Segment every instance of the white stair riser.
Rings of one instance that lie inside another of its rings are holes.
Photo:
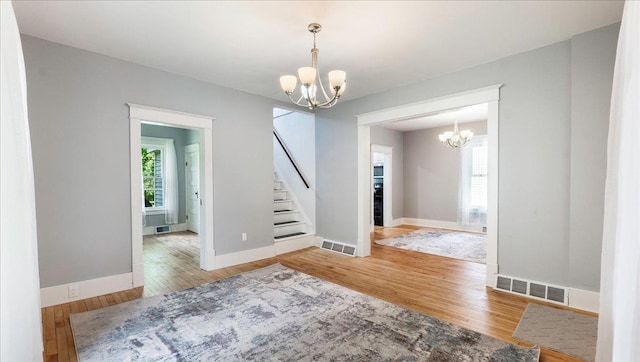
[[[274,211],[283,210],[293,210],[293,203],[292,201],[289,201],[285,202],[275,202],[274,205]]]
[[[297,224],[295,225],[275,226],[274,229],[274,236],[278,236],[290,234],[298,232],[306,232],[304,224]]]
[[[274,200],[282,200],[287,199],[287,191],[281,190],[274,190]]]
[[[278,181],[274,181],[274,190],[280,190],[284,187],[283,186],[282,182]]]
[[[289,221],[299,221],[299,216],[297,212],[293,212],[295,213],[275,214],[274,217],[274,223],[284,222]]]

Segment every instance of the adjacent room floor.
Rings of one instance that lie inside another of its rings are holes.
[[[402,225],[397,228],[387,228],[376,226],[374,230],[374,235],[380,236],[370,241],[379,245],[397,248],[447,257],[456,259],[469,261],[486,264],[487,250],[487,246],[486,233],[455,230],[429,227],[421,227],[416,230],[411,230],[407,233],[406,225]],[[411,229],[416,228],[411,225]],[[388,237],[386,234],[392,234]]]
[[[42,309],[45,350],[43,358],[47,361],[76,361],[75,349],[69,323],[69,314],[110,306],[139,298],[186,288],[266,266],[277,262],[302,272],[393,303],[491,336],[518,344],[528,345],[511,337],[528,303],[527,298],[491,290],[485,287],[485,266],[481,264],[372,244],[371,256],[366,258],[354,258],[313,247],[267,259],[208,272],[198,269],[197,235],[189,233],[179,233],[179,240],[165,239],[170,245],[166,245],[157,237],[145,244],[145,286],[138,288]],[[415,230],[411,225],[373,231],[372,239],[392,236]],[[578,361],[568,356],[543,349],[540,361]]]

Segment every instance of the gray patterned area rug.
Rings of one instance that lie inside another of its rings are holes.
[[[424,228],[397,237],[384,239],[375,241],[376,244],[390,246],[408,250],[432,254],[486,264],[486,234],[481,234],[429,228]]]
[[[214,360],[229,361],[249,360],[270,361],[384,361],[538,361],[539,348],[521,347],[456,326],[287,268],[279,264],[274,265],[189,289],[149,298],[145,298],[97,310],[70,315],[71,323],[79,361],[152,361],[163,360],[210,361]]]
[[[550,349],[588,361],[595,361],[598,318],[581,314],[571,311],[558,309],[529,303],[513,335],[515,338],[537,344]]]

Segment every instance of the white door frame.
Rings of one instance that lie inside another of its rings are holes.
[[[194,230],[189,229],[191,222],[192,216],[189,211],[189,207],[187,205],[189,198],[188,184],[189,172],[189,168],[187,159],[187,155],[192,152],[197,151],[198,153],[198,191],[197,189],[198,197],[198,202],[199,204],[201,199],[200,186],[200,163],[201,165],[200,150],[199,143],[195,143],[184,146],[185,162],[185,209],[187,217],[189,218],[186,223],[187,225],[187,230],[194,231]],[[197,224],[194,224],[198,229],[197,233],[200,234],[200,216],[198,212],[198,220]]]
[[[393,148],[388,146],[373,144],[371,146],[371,169],[373,169],[373,152],[384,154],[383,173],[384,186],[383,193],[383,227],[392,227],[392,204],[393,180],[392,176],[393,172],[392,156]],[[373,214],[371,211],[371,231],[373,231]],[[372,198],[370,207],[373,209],[373,192],[371,192],[371,198]]]
[[[388,122],[417,117],[440,111],[483,103],[488,103],[488,115],[487,126],[489,153],[488,162],[488,187],[486,285],[494,288],[498,271],[498,182],[499,108],[500,90],[502,83],[491,86],[400,106],[357,115],[358,173],[358,231],[357,252],[360,257],[371,255],[371,246],[369,232],[371,228],[371,208],[368,204],[371,199],[371,162],[370,127]]]
[[[204,157],[200,157],[201,161],[200,176],[202,198],[205,204],[201,206],[200,221],[200,238],[201,242],[200,255],[200,267],[205,270],[213,270],[215,258],[214,243],[213,206],[213,160],[212,129],[214,117],[187,113],[128,103],[130,123],[130,161],[131,183],[132,267],[132,276],[133,288],[144,285],[143,237],[142,226],[142,182],[140,149],[141,145],[141,123],[158,123],[193,129],[201,129],[203,135],[201,142],[204,146]]]

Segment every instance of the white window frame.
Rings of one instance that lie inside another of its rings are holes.
[[[469,197],[469,204],[471,208],[478,209],[482,208],[486,209],[488,206],[488,196],[485,196],[486,201],[485,205],[475,205],[471,202],[474,198],[473,191],[473,181],[474,177],[483,177],[488,181],[488,156],[486,158],[485,173],[483,174],[473,174],[474,155],[471,149],[470,156],[470,164],[466,166],[470,167],[469,174],[469,180],[470,185],[468,185],[470,190]],[[488,142],[484,140],[488,137],[486,135],[482,135],[478,137],[477,136],[476,141],[479,141],[483,144],[480,147],[476,146],[475,147],[488,149]],[[473,148],[474,147],[473,143],[467,146]],[[486,181],[488,187],[488,182]],[[488,152],[487,150],[487,156]]]
[[[149,137],[143,136],[141,139],[141,148],[161,149],[163,168],[162,166],[163,191],[163,195],[167,194],[165,188],[166,184],[165,162],[166,152],[166,142],[171,139]],[[145,211],[148,215],[161,214],[165,214],[165,207],[163,203],[163,206],[157,207],[145,207]],[[144,186],[142,190],[144,196]],[[143,179],[144,182],[144,175],[142,175]]]

